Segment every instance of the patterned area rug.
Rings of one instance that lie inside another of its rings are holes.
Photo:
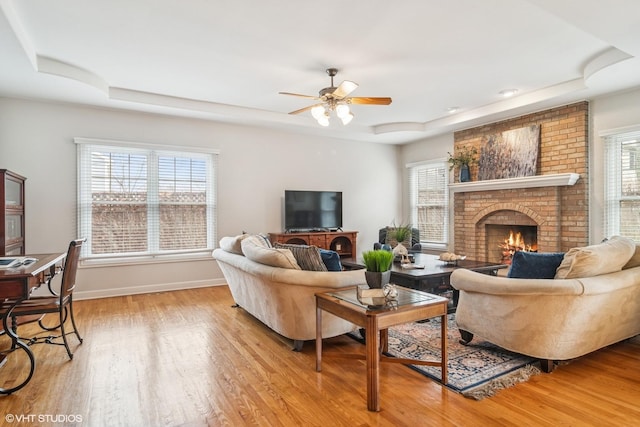
[[[511,352],[484,341],[479,337],[475,337],[467,347],[459,343],[460,336],[455,321],[455,315],[448,315],[448,382],[447,387],[466,396],[477,400],[494,395],[497,391],[528,380],[530,376],[540,373],[536,359]],[[434,318],[426,322],[401,325],[389,329],[389,352],[392,356],[417,359],[436,360],[440,359],[440,318]],[[416,365],[408,365],[426,376],[439,381],[441,377],[441,369],[437,367]]]

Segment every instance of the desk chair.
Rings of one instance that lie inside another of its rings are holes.
[[[28,322],[21,322],[18,318],[26,316],[42,315],[30,321],[32,322],[37,320],[41,328],[48,331],[60,329],[60,336],[37,336],[25,339],[29,345],[37,343],[45,343],[65,346],[69,358],[74,359],[68,344],[67,335],[74,333],[80,343],[84,342],[76,326],[73,311],[73,292],[76,282],[76,275],[81,248],[86,239],[79,239],[70,242],[63,270],[60,290],[58,295],[46,296],[36,296],[23,301],[15,307],[12,313],[12,325],[15,331],[18,325]],[[44,315],[51,313],[59,313],[59,323],[53,327],[48,327],[43,324],[42,319]],[[70,333],[65,331],[65,322],[69,316],[73,329]],[[63,343],[52,340],[62,338]],[[4,303],[0,309],[5,309]]]

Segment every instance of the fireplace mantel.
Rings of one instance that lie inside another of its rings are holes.
[[[563,173],[559,174],[540,175],[524,177],[467,182],[450,184],[448,189],[452,192],[470,192],[522,188],[548,187],[551,186],[567,186],[574,185],[581,176],[576,173]]]

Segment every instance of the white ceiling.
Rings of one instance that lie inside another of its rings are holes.
[[[0,96],[34,98],[192,117],[373,142],[401,143],[618,91],[640,86],[640,0],[465,0],[325,0],[320,2],[287,0],[0,0]],[[352,96],[392,96],[391,106],[353,105],[355,119],[346,127],[334,118],[328,128],[320,127],[309,113],[293,116],[286,113],[311,104],[313,100],[277,94],[282,91],[313,95],[331,83],[324,69],[331,67],[339,68],[336,85],[344,79],[360,84]],[[512,88],[519,89],[515,97],[502,99],[498,92]],[[461,109],[452,115],[446,109],[455,106]]]

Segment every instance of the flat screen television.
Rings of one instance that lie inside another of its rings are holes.
[[[342,229],[342,192],[334,191],[315,191],[285,190],[284,204],[285,230],[290,231],[329,230]]]

